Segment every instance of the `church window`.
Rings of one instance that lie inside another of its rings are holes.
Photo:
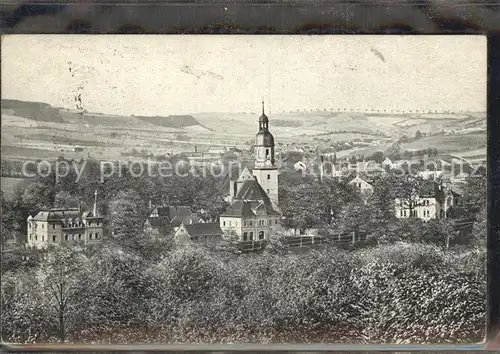
[[[93,235],[92,233],[89,233],[89,239],[92,239]]]
[[[96,224],[98,227],[100,225],[99,221],[97,221]]]
[[[250,232],[249,237],[250,242],[252,239],[253,241],[253,232]]]
[[[270,156],[269,155],[269,149],[266,149],[266,157]]]
[[[243,237],[243,241],[246,241],[247,239],[247,234],[248,236],[247,232],[244,232]]]
[[[268,181],[269,179],[270,181],[271,176],[269,173],[267,176]]]
[[[56,242],[56,235],[53,235],[53,242]]]
[[[259,234],[259,238],[260,240],[264,239],[264,231],[260,231]]]

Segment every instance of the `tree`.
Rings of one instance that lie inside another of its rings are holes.
[[[134,239],[139,237],[142,233],[145,220],[148,211],[143,200],[142,200],[137,192],[129,189],[119,192],[111,201],[109,206],[110,212],[109,218],[113,236],[118,240],[130,243],[135,243]]]
[[[421,178],[415,178],[406,174],[403,176],[392,179],[393,192],[393,196],[399,199],[399,203],[398,207],[404,212],[408,211],[408,217],[416,217],[416,209],[423,205],[422,194],[427,183]],[[434,185],[427,184],[428,188]]]
[[[377,163],[381,164],[384,160],[384,153],[381,151],[376,151],[372,156],[371,158]]]
[[[76,249],[62,248],[55,248],[48,253],[47,257],[42,263],[38,277],[42,291],[42,295],[47,304],[50,311],[49,317],[54,320],[56,325],[60,342],[65,343],[68,331],[71,330],[75,322],[75,310],[79,304],[78,298],[79,282],[81,272],[85,267],[82,256]]]
[[[53,185],[46,184],[42,181],[36,181],[28,186],[21,194],[21,198],[23,205],[31,209],[35,209],[48,208],[52,207],[54,200]]]
[[[54,205],[55,207],[64,208],[74,208],[79,207],[79,203],[80,203],[79,197],[64,190],[63,190],[56,193],[54,199]]]

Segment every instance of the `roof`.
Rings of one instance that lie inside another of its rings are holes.
[[[188,206],[170,206],[166,207],[158,207],[154,208],[150,215],[150,218],[159,217],[167,217],[171,219],[172,219],[177,216],[180,217],[185,217],[189,216],[193,214],[190,207]]]
[[[183,225],[183,226],[190,237],[209,236],[218,235],[222,235],[223,233],[218,223],[199,223],[197,224]]]
[[[193,215],[185,216],[176,216],[170,220],[170,225],[173,227],[178,227],[182,224],[186,225],[199,223],[203,220],[200,217],[195,214],[191,214]]]
[[[246,200],[256,200],[256,201],[260,200],[269,199],[266,193],[255,178],[251,180],[245,180],[240,187],[235,199]]]
[[[441,184],[437,183],[433,181],[428,181],[423,184],[422,189],[420,195],[422,197],[433,197],[437,199],[439,201],[443,201],[445,196],[445,191]]]
[[[65,208],[67,209],[59,208],[55,208],[51,209],[40,210],[31,220],[40,221],[60,221],[68,219],[78,219],[82,218],[83,219],[89,217],[95,217],[92,212],[83,212],[76,208]]]
[[[164,217],[153,217],[148,219],[149,224],[153,227],[160,227],[165,224],[163,223],[168,223],[168,218]]]
[[[265,212],[268,215],[282,215],[277,211],[276,211],[269,200],[265,201],[254,201],[238,200],[234,200],[230,206],[227,209],[221,216],[224,217],[255,217],[257,210]]]

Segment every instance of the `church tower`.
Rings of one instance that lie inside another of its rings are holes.
[[[255,164],[252,173],[256,178],[258,182],[267,194],[272,202],[274,206],[278,207],[278,170],[275,163],[275,150],[274,137],[269,131],[269,120],[264,111],[264,102],[262,102],[262,114],[259,119],[259,129],[255,139]]]

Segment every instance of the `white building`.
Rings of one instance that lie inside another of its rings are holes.
[[[419,194],[416,193],[410,196],[407,196],[403,198],[395,198],[395,215],[399,218],[418,218],[427,221],[431,219],[446,218],[449,211],[456,203],[457,194],[452,192],[451,188],[446,188],[437,182],[430,181],[424,185],[424,186]]]
[[[98,215],[97,208],[97,191],[95,197],[93,211],[84,211],[79,208],[56,208],[41,210],[37,212],[34,216],[30,215],[27,219],[27,246],[40,249],[53,245],[61,245],[73,243],[93,244],[101,241],[103,234],[103,218]]]

